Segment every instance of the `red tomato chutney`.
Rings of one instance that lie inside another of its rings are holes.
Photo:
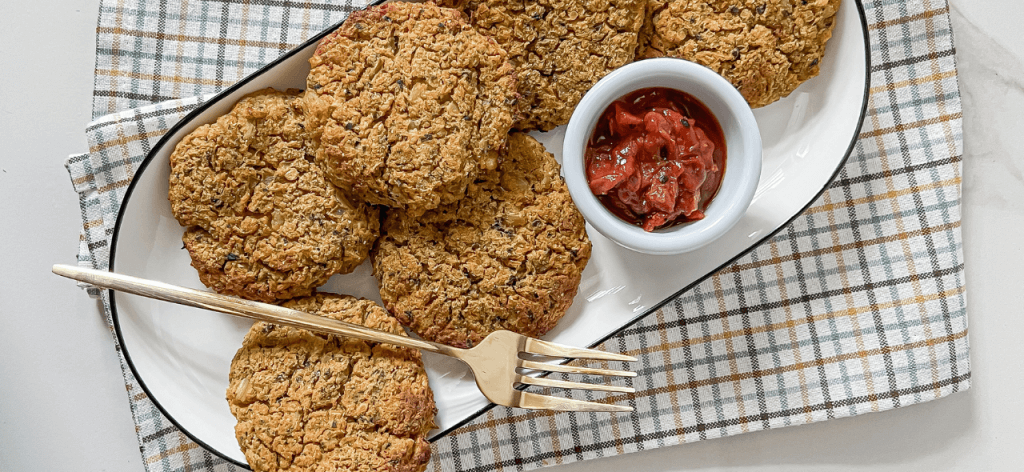
[[[637,90],[615,101],[602,114],[585,150],[585,166],[590,189],[607,208],[619,217],[648,231],[702,219],[706,208],[719,189],[725,169],[726,151],[724,135],[718,121],[707,108],[693,96],[677,90],[658,87]]]

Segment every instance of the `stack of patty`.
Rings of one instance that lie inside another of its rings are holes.
[[[526,133],[509,134],[518,116],[521,124],[551,113],[531,104],[532,118],[522,118],[517,81],[542,65],[525,61],[533,54],[486,36],[459,11],[434,5],[396,2],[354,13],[339,29],[321,40],[311,60],[306,92],[266,90],[244,97],[230,113],[184,137],[171,157],[170,197],[173,213],[187,229],[183,239],[203,283],[217,291],[269,302],[310,295],[333,274],[351,271],[371,253],[385,306],[408,328],[427,339],[462,347],[473,346],[494,330],[507,329],[533,336],[545,334],[562,317],[574,298],[591,250],[581,215],[572,203],[554,157]],[[639,21],[624,21],[613,5],[605,5],[586,21],[595,37],[575,37],[572,48],[593,50],[601,38],[616,38],[617,53],[602,45],[601,70],[582,74],[596,76],[632,58]],[[552,36],[561,13],[552,5],[538,34]],[[517,68],[499,42],[517,48]],[[581,73],[572,67],[552,80]],[[377,242],[382,211],[386,231]],[[579,94],[589,86],[575,81]]]
[[[501,44],[475,28],[459,11],[428,4],[392,3],[355,13],[316,47],[305,92],[265,90],[244,97],[227,115],[186,135],[172,154],[169,197],[174,215],[185,228],[183,239],[203,283],[218,292],[275,303],[396,333],[400,322],[424,338],[462,347],[471,347],[493,331],[505,328],[536,337],[550,330],[570,306],[591,251],[581,216],[571,201],[554,157],[529,135],[509,132],[522,114],[518,77],[524,77]],[[430,452],[423,439],[433,425],[434,405],[418,353],[256,323],[232,363],[228,401],[239,422],[235,434],[253,470],[355,470],[368,464],[413,471],[423,470]],[[352,271],[370,256],[388,312],[366,300],[315,291],[333,274]],[[632,58],[636,35],[621,49],[630,55],[607,69]]]
[[[609,72],[639,57],[678,57],[704,64],[730,80],[755,108],[777,100],[817,73],[839,0],[539,0],[516,4],[495,0],[437,0],[443,5],[395,2],[357,12],[318,44],[304,91],[263,90],[242,98],[230,113],[184,137],[172,154],[169,197],[174,215],[185,228],[183,240],[202,283],[219,292],[274,303],[396,333],[402,325],[426,339],[467,349],[501,328],[537,337],[552,329],[571,305],[592,250],[582,217],[572,202],[553,156],[524,131],[545,131],[566,123],[585,92]],[[241,448],[254,470],[423,470],[430,455],[425,436],[432,427],[435,408],[419,352],[256,323],[232,362],[228,398]],[[334,274],[350,272],[370,257],[387,312],[373,302],[315,291]]]

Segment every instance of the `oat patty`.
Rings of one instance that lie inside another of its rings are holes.
[[[468,14],[473,24],[481,33],[493,36],[508,53],[520,83],[522,116],[514,126],[522,130],[547,130],[566,123],[583,95],[600,79],[613,70],[633,60],[639,31],[643,22],[645,0],[613,0],[595,1],[573,0],[540,0],[533,2],[510,2],[502,0],[440,0],[438,4],[459,8]]]
[[[831,37],[840,0],[648,0],[648,18],[641,35],[638,57],[657,57],[666,56],[686,59],[704,65],[717,72],[734,84],[754,108],[765,106],[789,94],[803,82],[817,75],[827,40]]]
[[[425,339],[460,347],[472,347],[493,331],[505,329],[537,337],[550,330],[565,313],[577,292],[582,273],[591,253],[591,244],[585,232],[584,220],[572,202],[555,160],[533,137],[517,132],[509,137],[509,150],[503,155],[500,173],[474,183],[463,201],[428,212],[417,219],[400,210],[390,210],[385,218],[382,237],[371,256],[385,306],[405,325]]]
[[[353,13],[341,28],[322,40],[310,62],[306,99],[316,127],[322,126],[317,157],[334,182],[365,201],[420,212],[463,198],[466,187],[478,174],[496,168],[499,151],[504,148],[517,96],[513,69],[501,47],[494,40],[475,31],[458,11],[427,4],[395,2]]]
[[[186,229],[183,240],[203,283],[218,292],[269,302],[308,294],[334,274],[350,272],[366,258],[379,230],[379,215],[371,206],[352,202],[328,181],[323,172],[314,162],[308,130],[297,91],[281,92],[268,89],[243,97],[229,113],[211,124],[201,126],[180,141],[170,157],[169,197],[173,214]]]
[[[423,471],[431,454],[425,435],[434,427],[435,406],[419,351],[312,332],[257,321],[249,331],[231,364],[229,385],[226,395],[232,413],[238,421],[235,430],[239,444],[253,471]],[[347,296],[319,293],[314,296],[291,300],[284,306],[401,335],[405,334],[398,322],[381,307],[369,301]]]

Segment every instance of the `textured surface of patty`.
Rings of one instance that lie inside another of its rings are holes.
[[[474,183],[464,200],[426,213],[416,219],[400,210],[390,210],[385,218],[382,237],[371,256],[385,306],[405,325],[425,339],[460,347],[471,347],[495,330],[505,329],[531,336],[539,336],[550,330],[566,312],[578,289],[582,273],[591,255],[591,244],[585,232],[584,220],[572,201],[555,160],[536,140],[526,134],[516,133],[509,136],[509,149],[503,156],[500,172]]]
[[[467,186],[479,173],[494,169],[512,123],[517,93],[514,72],[503,49],[492,39],[476,32],[458,11],[427,4],[395,2],[353,13],[340,28],[322,40],[310,62],[306,99],[316,127],[322,126],[317,156],[333,181],[365,201],[420,212],[461,199]]]
[[[235,430],[239,444],[253,471],[423,471],[431,453],[425,436],[434,426],[435,406],[419,351],[315,333],[257,321],[250,329],[231,364],[229,385],[226,395],[232,413],[238,421]],[[381,307],[370,301],[347,296],[320,293],[284,303],[288,307],[405,336],[400,324]]]
[[[643,22],[645,0],[540,0],[532,2],[510,2],[502,0],[439,0],[439,4],[458,8],[468,14],[474,26],[482,33],[493,36],[509,55],[509,60],[515,65],[520,86],[522,116],[514,126],[522,130],[547,130],[566,123],[583,95],[600,79],[613,70],[632,61],[636,50],[638,32]]]
[[[203,283],[218,292],[269,302],[308,294],[334,274],[351,271],[366,258],[379,230],[379,214],[371,206],[352,202],[330,183],[313,158],[309,133],[303,117],[298,91],[281,92],[268,89],[243,97],[229,113],[211,124],[201,126],[181,140],[170,157],[171,167],[169,197],[173,214],[186,229],[183,240]]]
[[[677,57],[699,63],[717,72],[733,83],[753,108],[765,106],[789,94],[803,82],[818,75],[827,40],[831,37],[840,0],[649,0],[646,23],[640,37],[639,57]]]

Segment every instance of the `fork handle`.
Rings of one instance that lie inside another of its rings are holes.
[[[410,348],[418,349],[454,357],[451,347],[398,335],[279,306],[187,288],[131,276],[58,263],[51,268],[55,274],[99,287],[106,288],[164,301],[287,326],[354,338],[372,342],[380,342]]]

